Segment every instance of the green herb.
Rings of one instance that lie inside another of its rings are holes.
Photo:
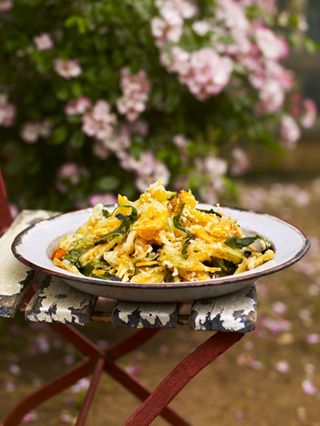
[[[213,209],[208,210],[204,209],[197,209],[198,211],[206,213],[213,214],[221,218],[222,216],[221,214],[217,212]]]
[[[261,238],[257,235],[250,237],[242,237],[244,238],[237,237],[235,236],[230,238],[223,242],[225,244],[232,248],[237,249],[241,249],[250,245],[254,242],[259,238]]]
[[[176,228],[183,232],[187,234],[187,236],[191,236],[191,234],[189,230],[181,225],[180,222],[180,220],[185,204],[183,203],[180,208],[178,215],[174,216],[173,219],[173,223],[175,227]]]
[[[107,272],[105,272],[104,275],[99,276],[101,275],[95,274],[93,273],[91,276],[95,278],[104,279],[102,280],[117,281],[121,281],[120,278],[115,275],[110,274]]]
[[[184,258],[187,258],[187,247],[191,240],[193,235],[192,235],[191,231],[184,227],[180,224],[180,220],[185,204],[183,203],[180,208],[179,214],[173,217],[173,223],[175,227],[186,234],[186,237],[183,244],[181,254]]]
[[[131,224],[135,222],[137,219],[137,211],[134,206],[128,205],[124,205],[120,207],[124,207],[131,208],[131,214],[127,216],[119,213],[115,215],[116,218],[121,221],[121,223],[119,227],[115,230],[101,236],[99,240],[95,242],[95,245],[101,244],[106,242],[108,239],[119,236],[125,235],[129,231]],[[114,214],[116,210],[120,209],[119,208],[118,206],[113,213]]]
[[[187,258],[187,249],[189,244],[191,240],[191,237],[187,237],[184,241],[182,248],[182,249],[181,253],[184,258]]]
[[[78,261],[81,254],[81,250],[78,248],[68,251],[65,255],[64,255],[62,259],[64,260],[68,260],[72,265],[76,265]]]
[[[110,217],[111,215],[111,214],[107,209],[103,209],[102,212],[103,216],[106,218]]]
[[[231,262],[224,259],[217,259],[218,261],[218,265],[221,269],[221,272],[227,275],[232,275],[235,271],[237,267],[236,265]]]
[[[93,271],[95,268],[94,264],[88,263],[87,264],[79,268],[80,271],[83,275],[90,276]]]

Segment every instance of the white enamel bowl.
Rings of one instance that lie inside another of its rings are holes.
[[[93,209],[87,209],[63,214],[37,223],[31,226],[17,236],[12,244],[12,250],[17,259],[23,263],[45,273],[63,278],[67,284],[81,291],[95,295],[124,300],[135,301],[163,302],[193,300],[219,296],[233,292],[249,286],[259,278],[274,273],[291,265],[303,257],[311,244],[299,229],[284,221],[269,215],[226,207],[222,207],[223,211],[231,217],[235,218],[243,229],[265,237],[272,242],[275,250],[275,258],[252,270],[239,274],[204,281],[156,284],[139,284],[110,281],[73,274],[58,267],[51,262],[50,255],[60,237],[75,230],[86,221]],[[198,208],[207,209],[213,207],[205,204],[199,204]],[[108,206],[111,210],[115,206]]]

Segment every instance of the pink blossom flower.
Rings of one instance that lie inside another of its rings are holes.
[[[187,85],[191,93],[195,95],[199,100],[203,100],[213,95],[216,95],[222,91],[228,83],[231,76],[232,68],[232,61],[227,57],[219,56],[213,49],[207,48],[203,48],[190,54],[185,54],[181,49],[172,51],[172,53],[178,52],[181,62],[177,61],[173,56],[173,61],[170,67],[173,71],[178,72],[180,81]]]
[[[281,373],[285,373],[289,372],[290,368],[290,367],[289,363],[285,360],[279,360],[281,361],[277,361],[274,365],[275,370]]]
[[[65,424],[73,424],[75,420],[71,415],[67,413],[62,413],[64,414],[61,414],[59,419],[60,421],[61,422]]]
[[[193,1],[183,0],[157,0],[157,4],[159,8],[162,15],[164,15],[164,8],[167,3],[169,6],[169,13],[170,11],[170,7],[171,7],[179,14],[181,18],[185,19],[189,19],[194,17],[198,11],[196,6]]]
[[[24,416],[22,420],[22,423],[28,423],[32,422],[37,421],[39,417],[36,411],[31,411],[24,415]]]
[[[138,364],[134,363],[130,364],[125,367],[125,371],[131,376],[135,377],[139,376],[140,372],[141,372],[141,368]]]
[[[287,115],[283,115],[281,122],[281,136],[283,145],[287,148],[291,148],[295,147],[296,144],[300,137],[301,133],[299,128],[297,124],[291,116]]]
[[[222,176],[226,173],[227,169],[227,165],[226,161],[220,158],[212,156],[208,156],[204,159],[196,159],[195,163],[199,170],[202,171],[209,173],[212,176]]]
[[[306,378],[302,383],[302,389],[305,394],[310,395],[314,395],[317,393],[317,389],[314,384],[311,378]]]
[[[320,334],[318,333],[312,333],[307,335],[306,340],[308,344],[316,344],[320,343]]]
[[[292,73],[276,61],[267,59],[264,62],[265,69],[264,70],[266,80],[270,80],[277,81],[283,88],[283,89],[287,90],[292,88],[294,83],[294,79]]]
[[[245,151],[239,148],[236,148],[232,150],[232,157],[231,174],[235,176],[239,176],[245,174],[249,168],[250,166],[250,161],[248,156]]]
[[[182,22],[180,18],[177,22],[170,23],[163,19],[159,17],[154,17],[151,21],[151,31],[156,41],[156,46],[160,47],[164,45],[168,42],[178,42],[182,34]]]
[[[15,118],[16,112],[15,106],[11,103],[8,100],[8,98],[6,94],[2,93],[0,93],[0,126],[6,127],[10,127],[13,123]]]
[[[15,391],[16,387],[15,383],[13,381],[9,380],[5,380],[4,387],[5,391],[10,393]]]
[[[262,317],[259,322],[260,326],[265,328],[273,335],[278,335],[281,333],[291,330],[293,324],[289,321],[284,319],[275,319],[268,317]]]
[[[51,131],[51,124],[49,121],[45,120],[46,121],[38,122],[39,121],[34,122],[30,122],[23,125],[21,132],[21,137],[26,143],[31,144],[36,143],[40,137],[46,138],[50,135]]]
[[[156,17],[151,20],[151,31],[156,41],[156,44],[159,48],[168,42],[172,42],[174,43],[179,41],[182,34],[184,19],[188,19],[192,17],[196,14],[197,10],[196,6],[191,2],[184,0],[158,0],[156,3],[159,11],[160,17]]]
[[[49,340],[47,335],[43,333],[41,333],[36,336],[36,343],[37,347],[41,353],[48,353],[50,350],[50,345]]]
[[[80,65],[78,61],[74,59],[62,59],[58,58],[54,60],[54,69],[58,75],[66,79],[69,79],[77,77],[81,74],[82,70]]]
[[[91,102],[89,98],[85,96],[81,96],[77,98],[69,101],[66,105],[64,109],[64,111],[66,115],[77,115],[82,114],[91,106]]]
[[[196,172],[202,176],[205,176],[208,180],[208,185],[203,185],[200,189],[200,193],[202,200],[208,203],[214,204],[218,201],[217,197],[224,187],[224,182],[223,178],[227,170],[227,162],[220,158],[212,156],[208,156],[204,159],[202,158],[198,158],[195,160]]]
[[[237,410],[236,412],[235,410],[234,417],[236,421],[243,421],[245,419],[245,415],[243,411],[241,410]]]
[[[317,117],[317,108],[315,102],[310,99],[305,99],[303,103],[303,113],[300,119],[300,121],[301,125],[305,128],[311,128],[314,124]]]
[[[128,68],[124,68],[121,72],[121,88],[124,95],[118,99],[117,103],[117,107],[120,113],[124,114],[129,121],[135,121],[144,110],[145,110],[146,104],[150,90],[150,84],[147,78],[145,70],[141,70],[136,74],[132,74]]]
[[[19,212],[19,210],[16,204],[10,203],[9,208],[10,206],[10,210],[11,216],[12,218],[16,218],[18,216]]]
[[[165,50],[161,51],[160,59],[162,64],[171,72],[175,72],[179,75],[186,75],[189,70],[189,63],[191,55],[189,53],[178,46],[173,46],[170,53]]]
[[[276,313],[280,315],[285,314],[287,312],[288,308],[286,304],[280,301],[279,301],[272,303],[272,310]]]
[[[184,151],[185,150],[187,146],[188,140],[184,135],[175,135],[173,138],[173,143],[178,147],[180,151]]]
[[[120,158],[126,148],[128,148],[131,142],[131,133],[134,129],[134,126],[128,125],[124,125],[117,131],[112,134],[111,133],[109,138],[101,139],[96,139],[93,146],[93,151],[96,156],[101,159],[106,159],[112,152]]]
[[[123,150],[117,153],[117,155],[120,162],[122,168],[129,171],[135,172],[136,176],[135,182],[136,186],[142,193],[148,186],[156,181],[162,181],[165,186],[168,183],[170,176],[169,170],[167,168],[164,163],[156,159],[153,153],[149,151],[143,152],[138,159],[133,158],[130,154]]]
[[[208,32],[212,30],[212,23],[211,25],[208,21],[204,21],[204,20],[202,21],[197,21],[192,24],[192,28],[197,35],[203,36],[207,34]]]
[[[21,373],[21,369],[17,364],[13,363],[11,365],[10,363],[9,370],[12,374],[16,376],[20,374]]]
[[[82,118],[82,128],[83,132],[89,136],[102,140],[110,138],[114,132],[114,127],[116,123],[116,116],[111,113],[110,106],[107,102],[102,100],[98,100],[91,110],[85,113]]]
[[[33,37],[35,38],[33,39],[37,49],[40,51],[50,50],[53,46],[53,42],[49,34],[45,33],[42,33],[37,36]]]
[[[250,27],[249,22],[246,16],[244,8],[236,1],[232,0],[218,0],[217,5],[217,10],[216,14],[218,19],[223,21],[226,27],[233,30],[240,32],[247,33]]]
[[[260,103],[257,108],[257,114],[273,113],[278,111],[282,107],[284,100],[285,96],[283,88],[279,82],[275,80],[269,80],[265,82],[265,83],[259,93]]]
[[[251,48],[251,44],[248,37],[249,34],[250,24],[246,16],[244,8],[236,1],[232,0],[219,0],[217,4],[216,16],[219,22],[219,30],[222,31],[222,35],[232,36],[234,43],[216,43],[217,51],[228,53],[231,55],[240,54],[246,54],[250,52]],[[223,27],[220,28],[222,23]]]
[[[95,206],[95,205],[100,203],[106,205],[115,204],[117,201],[115,195],[109,192],[107,193],[96,193],[90,194],[90,196],[88,198],[88,205],[91,206]]]
[[[87,390],[90,384],[90,380],[87,378],[81,378],[72,386],[71,391],[74,393],[80,393]]]
[[[151,174],[147,175],[145,173],[138,175],[138,176],[135,182],[137,189],[142,192],[146,190],[149,185],[157,181],[161,181],[164,185],[167,185],[169,181],[170,175],[170,173],[166,165],[158,160],[156,160],[154,169],[153,169]]]
[[[73,185],[77,185],[80,181],[81,177],[89,175],[86,168],[79,165],[73,162],[68,162],[63,164],[60,167],[57,172],[57,189],[63,193],[67,192],[67,188],[65,184],[67,181]]]
[[[269,29],[262,26],[258,26],[255,30],[255,37],[257,44],[263,55],[267,58],[276,60],[281,59],[287,57],[289,51],[288,44],[285,39],[277,36]]]
[[[12,9],[13,7],[13,1],[11,0],[0,0],[0,13],[2,12],[6,12]]]

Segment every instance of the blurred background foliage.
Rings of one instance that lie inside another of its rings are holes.
[[[0,124],[1,138],[0,159],[11,200],[19,207],[40,207],[59,210],[77,208],[100,201],[113,202],[115,193],[121,192],[132,198],[157,178],[176,188],[190,186],[203,201],[214,202],[224,193],[235,194],[234,178],[247,172],[255,161],[250,159],[257,147],[264,147],[261,156],[270,168],[274,155],[295,147],[300,135],[300,126],[311,128],[315,119],[315,104],[310,100],[305,101],[300,94],[301,86],[284,65],[290,50],[307,56],[317,53],[318,42],[307,37],[320,38],[313,25],[309,30],[305,15],[315,22],[318,18],[299,2],[282,2],[251,0],[233,1],[142,0],[118,0],[81,1],[3,0],[0,4],[1,51],[0,90]],[[317,92],[306,81],[304,85],[308,96]],[[265,153],[265,148],[273,153],[270,158]],[[316,1],[308,5],[316,9]]]

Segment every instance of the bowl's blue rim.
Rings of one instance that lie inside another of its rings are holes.
[[[24,238],[32,228],[42,223],[56,219],[58,217],[79,213],[91,210],[90,208],[59,214],[31,225],[16,236],[11,246],[12,252],[17,259],[24,264],[32,268],[48,274],[49,275],[60,277],[66,280],[80,282],[97,286],[110,286],[130,288],[134,288],[142,290],[150,289],[183,288],[203,287],[215,285],[225,285],[243,282],[254,281],[264,276],[269,275],[284,269],[292,265],[297,262],[306,254],[310,247],[311,243],[302,230],[296,226],[288,222],[269,214],[259,212],[252,210],[235,207],[225,206],[221,206],[222,209],[226,208],[237,211],[242,211],[255,214],[261,216],[267,216],[274,220],[292,228],[296,232],[302,236],[304,243],[300,250],[294,256],[283,262],[268,269],[256,272],[249,275],[245,272],[237,275],[232,275],[220,278],[215,278],[210,280],[188,281],[184,282],[160,283],[155,284],[149,283],[142,284],[118,281],[112,281],[104,280],[82,276],[72,275],[68,275],[64,273],[42,267],[30,261],[20,254],[18,248]],[[113,207],[116,205],[105,205],[105,207]],[[210,204],[198,203],[209,207]]]

